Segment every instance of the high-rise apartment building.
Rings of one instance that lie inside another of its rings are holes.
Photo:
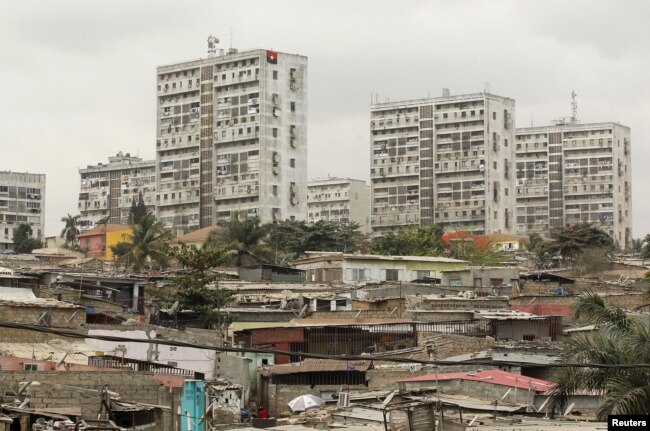
[[[78,206],[79,214],[81,215],[79,229],[84,231],[93,227],[100,219],[110,223],[128,224],[130,211],[133,202],[138,200],[141,192],[144,201],[150,211],[155,211],[156,171],[155,161],[146,161],[141,158],[120,152],[116,156],[108,158],[108,163],[98,163],[79,170],[81,179]]]
[[[321,220],[345,223],[353,222],[358,224],[362,232],[370,232],[370,188],[365,181],[347,178],[329,178],[314,179],[308,183],[307,212],[307,220],[313,223]]]
[[[448,230],[464,230],[479,234],[486,234],[496,231],[509,232],[513,230],[513,210],[515,206],[514,179],[512,168],[514,157],[514,100],[486,93],[453,96],[445,89],[442,97],[396,102],[379,103],[371,105],[371,167],[372,213],[371,224],[373,232],[394,230],[407,225],[440,223]]]
[[[156,160],[158,171],[156,204],[159,220],[177,232],[188,231],[215,224],[217,220],[234,216],[259,216],[264,223],[288,219],[304,220],[306,212],[307,180],[307,57],[265,50],[238,51],[231,48],[225,53],[215,48],[216,40],[211,40],[208,58],[157,67],[157,144]]]
[[[0,250],[13,250],[13,234],[16,227],[24,222],[32,226],[32,237],[42,240],[44,236],[45,214],[45,192],[46,178],[45,174],[36,174],[2,171],[0,175]]]
[[[632,240],[631,161],[631,141],[629,128],[613,122],[581,124],[573,120],[551,126],[523,128],[516,129],[516,232],[522,234],[539,233],[548,237],[555,228],[580,223],[591,223],[607,231],[622,248]]]

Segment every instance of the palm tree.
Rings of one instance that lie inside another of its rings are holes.
[[[152,260],[163,266],[166,264],[168,256],[165,251],[167,247],[166,243],[172,236],[170,232],[158,221],[151,212],[142,217],[139,223],[131,225],[132,230],[132,234],[126,235],[125,242],[129,243],[124,254],[121,259],[127,263],[127,266],[132,266],[137,273],[146,265],[149,260]]]
[[[268,262],[272,260],[272,254],[270,248],[264,242],[269,231],[270,225],[264,225],[258,217],[240,219],[236,216],[231,219],[226,221],[220,221],[218,224],[223,228],[214,232],[208,239],[205,245],[211,247],[234,251],[234,255],[228,264],[239,266],[250,264]]]
[[[558,386],[554,391],[556,396],[553,401],[556,406],[563,407],[568,396],[579,391],[587,390],[602,393],[602,403],[597,413],[599,420],[605,420],[610,414],[650,414],[650,369],[646,367],[634,367],[633,364],[650,364],[650,330],[647,324],[629,317],[625,312],[618,308],[608,307],[600,296],[592,292],[584,293],[574,307],[573,315],[579,321],[598,325],[600,331],[589,335],[579,335],[571,338],[564,355],[567,362],[600,365],[605,367],[573,367],[565,369]]]
[[[79,215],[72,216],[68,212],[67,217],[62,217],[61,221],[65,223],[65,226],[60,235],[61,238],[65,239],[65,244],[69,247],[75,244],[77,239],[77,236],[80,232],[78,228],[79,222],[81,216]]]
[[[632,239],[630,243],[630,251],[631,251],[633,255],[640,254],[642,253],[644,246],[645,242],[645,238],[635,238],[637,239]]]

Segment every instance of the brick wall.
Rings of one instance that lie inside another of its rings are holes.
[[[579,297],[578,295],[561,296],[547,295],[525,295],[525,296],[510,297],[510,305],[526,305],[547,304],[571,306],[575,304]],[[631,309],[637,307],[644,302],[644,292],[631,291],[633,292],[598,292],[600,296],[604,298],[606,303],[612,306]]]
[[[443,373],[468,372],[480,369],[498,369],[498,366],[491,366],[467,364],[465,365],[441,365],[437,367],[429,366],[425,366],[419,369],[411,370],[405,367],[395,368],[377,368],[370,370],[366,373],[368,380],[368,389],[373,390],[398,390],[398,385],[396,382],[400,380],[428,374]]]
[[[29,381],[39,382],[41,385],[33,385],[27,390],[31,395],[31,406],[35,408],[52,408],[81,407],[82,417],[90,419],[96,417],[100,404],[100,395],[99,390],[105,385],[109,385],[109,390],[119,393],[122,401],[158,404],[165,401],[166,391],[154,377],[153,373],[133,372],[129,371],[109,372],[76,371],[72,373],[39,371],[23,372],[0,371],[0,387],[2,387],[2,396],[6,393],[11,394],[2,402],[12,402],[14,397],[10,389],[16,387],[20,382]]]

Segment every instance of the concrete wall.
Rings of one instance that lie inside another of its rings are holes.
[[[480,287],[498,287],[502,283],[511,283],[511,280],[519,280],[519,270],[516,268],[469,268],[464,271],[447,271],[442,273],[442,285],[452,285],[452,280],[460,280],[460,286],[475,286],[479,283],[478,279],[480,279]],[[502,281],[497,283],[498,279]]]
[[[31,395],[31,403],[34,408],[71,408],[80,407],[83,417],[89,419],[95,418],[99,410],[101,400],[99,391],[107,384],[111,391],[119,393],[124,402],[138,402],[168,405],[167,392],[154,377],[152,373],[126,371],[112,372],[75,371],[74,373],[40,371],[24,372],[0,371],[0,379],[5,387],[16,387],[20,382],[27,381],[41,382],[39,386],[33,385],[27,390]]]
[[[251,391],[251,375],[250,370],[253,360],[245,357],[237,356],[230,354],[222,353],[217,356],[216,360],[215,377],[222,377],[227,379],[232,382],[243,386],[244,405],[248,405]]]

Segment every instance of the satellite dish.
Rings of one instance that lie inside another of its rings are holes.
[[[179,306],[179,302],[177,301],[175,301],[169,310],[169,314],[173,316],[175,316],[177,313]]]

